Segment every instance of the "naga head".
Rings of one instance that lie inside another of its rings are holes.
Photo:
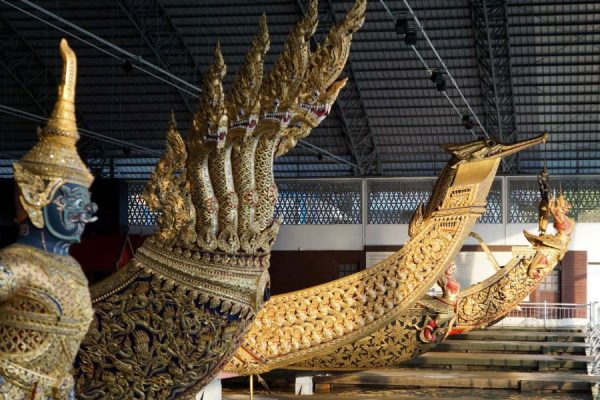
[[[342,21],[333,26],[324,41],[320,43],[315,51],[311,54],[307,72],[299,93],[297,104],[294,105],[292,118],[290,123],[279,143],[276,155],[280,156],[285,154],[296,145],[297,141],[305,137],[327,117],[341,89],[345,86],[347,79],[337,80],[344,68],[348,59],[353,34],[361,27],[364,21],[367,4],[367,0],[358,0]]]
[[[257,125],[258,121],[258,115],[260,111],[260,96],[263,77],[263,70],[264,58],[270,46],[270,40],[267,25],[266,15],[264,13],[259,20],[259,31],[253,40],[250,50],[246,54],[244,63],[239,72],[235,78],[230,91],[227,96],[226,101],[227,112],[229,116],[229,130],[234,136],[243,135],[241,136],[249,135]]]
[[[202,84],[203,90],[198,110],[194,115],[189,140],[190,155],[193,156],[196,150],[203,147],[214,147],[219,148],[224,146],[227,134],[228,120],[223,87],[223,79],[226,73],[226,65],[225,65],[219,42],[217,42],[214,51],[214,61],[205,75]]]
[[[545,142],[549,134],[545,133],[533,138],[509,144],[501,144],[489,139],[481,139],[464,144],[448,145],[442,145],[441,147],[452,155],[459,162],[480,160],[505,157],[513,154],[537,144]]]
[[[307,70],[309,58],[309,41],[316,29],[318,22],[318,0],[310,0],[305,15],[290,34],[279,56],[270,72],[264,77],[260,97],[260,119],[270,124],[283,128],[287,127],[291,120],[292,110],[297,104],[299,92]]]

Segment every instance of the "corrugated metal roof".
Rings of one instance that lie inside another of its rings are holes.
[[[593,0],[539,1],[512,0],[507,6],[507,15],[512,91],[518,139],[548,130],[551,134],[549,143],[519,154],[516,173],[536,173],[546,161],[552,174],[600,173],[599,132],[600,84],[600,3]],[[226,84],[235,74],[255,32],[259,16],[266,11],[273,44],[266,63],[270,66],[300,14],[304,0],[213,0],[200,2],[189,0],[137,0],[69,2],[43,0],[38,5],[195,85],[210,62],[214,42],[220,39],[229,73]],[[347,89],[345,101],[361,108],[345,108],[346,120],[359,125],[363,112],[374,143],[383,176],[432,175],[438,173],[448,157],[437,145],[474,139],[452,107],[435,88],[415,54],[394,32],[394,23],[378,1],[370,1],[364,26],[355,36],[350,59],[355,88]],[[141,71],[124,72],[121,59],[112,57],[85,43],[71,39],[79,61],[77,100],[80,127],[154,150],[163,148],[166,122],[171,109],[175,111],[181,131],[187,131],[190,118],[188,104],[196,105],[197,99]],[[41,116],[52,108],[60,65],[56,46],[64,33],[2,3],[0,7],[0,104]],[[486,121],[471,4],[477,0],[413,0],[409,2],[468,101],[482,121]],[[356,160],[346,138],[339,108],[306,140],[321,149],[323,153],[300,146],[275,162],[278,177],[348,176],[357,172],[352,166],[327,156],[328,152],[356,165]],[[130,178],[149,174],[157,157],[120,145],[105,143],[100,145],[81,143],[91,158],[104,159],[104,172]],[[0,174],[6,173],[10,160],[30,147],[35,139],[35,122],[0,113],[0,159]],[[322,27],[316,37],[331,23],[330,6],[340,18],[353,2],[321,0]],[[416,47],[430,67],[440,65],[420,34]],[[467,111],[457,91],[448,86],[448,95],[463,112]],[[402,0],[385,1],[394,13],[405,10]],[[18,0],[13,2],[40,18],[49,19]]]

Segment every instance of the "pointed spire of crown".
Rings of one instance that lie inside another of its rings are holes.
[[[20,192],[19,197],[21,204],[34,225],[40,229],[44,227],[44,219],[41,211],[51,200],[56,190],[65,183],[77,184],[89,188],[95,179],[79,156],[76,146],[79,136],[76,123],[74,102],[77,67],[77,62],[75,54],[65,39],[61,39],[59,50],[64,64],[56,102],[54,109],[45,127],[38,129],[38,143],[18,161],[14,163],[14,175]]]

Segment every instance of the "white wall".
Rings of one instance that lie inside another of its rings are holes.
[[[365,246],[395,246],[404,244],[408,239],[408,224],[396,225],[318,225],[282,225],[274,250],[363,250]],[[588,251],[588,271],[587,284],[588,301],[600,301],[600,266],[592,263],[600,263],[600,223],[578,223],[575,229],[570,247],[571,250]],[[481,236],[488,245],[528,245],[522,230],[537,232],[537,224],[477,224],[473,231]],[[483,252],[462,252],[457,258],[457,276],[463,288],[483,280],[495,272]],[[390,252],[367,252],[366,259],[367,268],[374,265]],[[511,252],[493,252],[500,265],[505,264],[511,257]],[[476,240],[469,237],[464,244],[479,244]]]
[[[305,250],[362,250],[364,246],[378,246],[403,245],[408,239],[408,225],[404,224],[392,225],[368,225],[363,229],[363,225],[282,225],[273,250],[297,250],[301,248]],[[528,245],[522,230],[536,232],[538,224],[476,224],[473,231],[481,236],[488,245]],[[569,249],[588,251],[588,262],[600,262],[600,223],[577,223]],[[464,244],[478,244],[477,240],[469,237]]]
[[[363,230],[362,225],[347,225],[281,225],[279,234],[275,244],[272,250],[363,250]]]

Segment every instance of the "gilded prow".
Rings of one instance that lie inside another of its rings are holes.
[[[273,156],[277,140],[291,119],[305,75],[309,59],[309,40],[317,25],[318,1],[310,0],[305,17],[295,27],[270,73],[263,78],[263,63],[269,40],[265,17],[261,18],[259,32],[229,96],[225,97],[222,83],[227,68],[218,44],[215,49],[214,61],[203,77],[199,108],[195,113],[185,149],[176,135],[170,133],[164,161],[159,164],[156,183],[149,188],[156,196],[151,198],[160,214],[158,231],[137,250],[133,260],[108,279],[97,284],[92,288],[95,313],[95,320],[81,351],[82,366],[76,375],[81,399],[127,399],[141,396],[150,399],[192,399],[234,353],[249,325],[268,297],[270,252],[280,224],[273,217],[273,209],[277,196],[273,175]],[[172,158],[186,167],[179,173],[173,173]],[[163,190],[174,186],[181,191],[180,196]],[[195,216],[186,209],[191,203]]]
[[[543,143],[547,140],[548,133],[544,133],[535,137],[510,144],[504,144],[498,143],[492,140],[484,139],[477,140],[463,144],[445,144],[440,146],[453,156],[442,171],[434,186],[433,193],[423,213],[423,219],[429,218],[439,207],[443,198],[440,194],[444,192],[454,179],[457,169],[457,165],[467,162],[473,162],[498,159],[511,155],[520,151],[538,144]]]

